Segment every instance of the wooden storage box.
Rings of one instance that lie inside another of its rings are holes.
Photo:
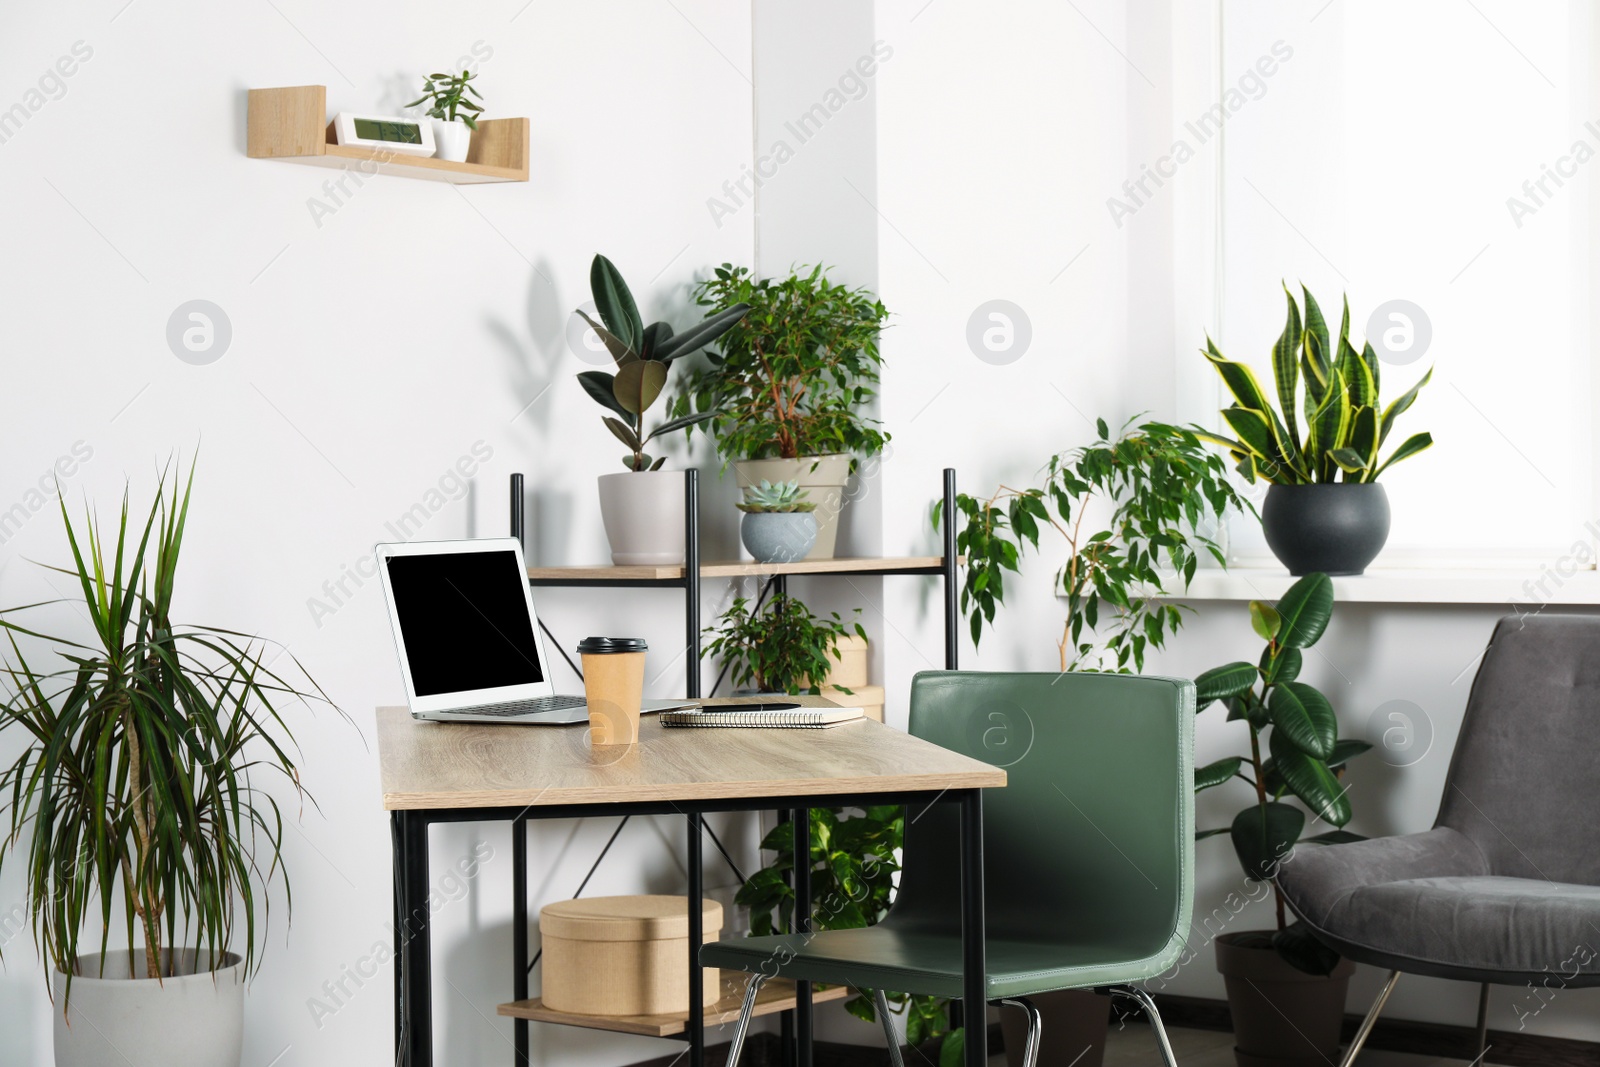
[[[838,657],[822,685],[826,686],[841,686],[853,689],[869,686],[868,663],[868,642],[861,637],[852,635],[838,639],[835,650]]]
[[[867,717],[879,722],[884,722],[885,688],[880,686],[860,685],[850,685],[851,693],[845,693],[832,686],[822,687],[820,695],[839,706],[848,707],[861,707]]]
[[[540,911],[543,1004],[551,1010],[589,1015],[651,1015],[687,1012],[689,1006],[687,897],[664,895],[639,895],[573,899],[548,905]],[[720,903],[707,899],[702,901],[704,940],[716,940],[724,921]],[[719,970],[710,967],[703,972],[704,1003],[715,1004],[720,994]]]

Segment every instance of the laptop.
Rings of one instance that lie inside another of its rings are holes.
[[[411,712],[419,720],[547,725],[586,723],[589,715],[584,697],[556,694],[531,595],[521,544],[515,537],[378,545],[375,549]],[[645,700],[644,713],[696,706],[697,702],[685,700]]]

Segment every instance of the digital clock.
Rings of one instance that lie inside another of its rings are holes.
[[[400,117],[360,115],[341,111],[333,120],[335,143],[342,145],[354,145],[383,150],[398,155],[425,157],[434,156],[436,147],[430,123]]]

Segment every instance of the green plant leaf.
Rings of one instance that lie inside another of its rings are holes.
[[[1273,641],[1279,634],[1282,623],[1281,616],[1273,606],[1263,601],[1253,600],[1248,604],[1252,628],[1263,641]]]
[[[1248,409],[1235,406],[1222,410],[1221,415],[1251,452],[1268,464],[1276,466],[1287,466],[1288,462],[1275,438],[1271,421],[1265,411]]]
[[[1293,681],[1299,676],[1303,662],[1303,655],[1300,649],[1269,645],[1263,652],[1259,666],[1265,684],[1272,685]]]
[[[597,322],[581,309],[577,309],[576,313],[584,320],[602,341],[619,368],[637,361],[640,357],[621,339],[615,335],[603,325]]]
[[[1290,791],[1319,817],[1334,827],[1343,827],[1350,819],[1352,814],[1347,792],[1321,760],[1302,751],[1279,730],[1274,729],[1269,742],[1275,768]]]
[[[1338,770],[1352,759],[1370,750],[1374,746],[1369,742],[1359,739],[1340,739],[1335,744],[1332,752],[1325,762],[1329,770]]]
[[[1238,774],[1243,762],[1241,757],[1234,756],[1221,759],[1194,771],[1195,792],[1198,792],[1224,784]]]
[[[733,328],[750,311],[747,303],[738,303],[707,317],[695,326],[665,341],[653,357],[667,364],[713,342]]]
[[[1365,836],[1353,833],[1340,828],[1304,838],[1301,843],[1309,843],[1326,845],[1353,843],[1368,840]]]
[[[618,400],[615,393],[615,376],[603,371],[593,370],[579,373],[577,377],[584,390],[593,399],[622,418],[630,421],[635,417]]]
[[[673,329],[669,324],[663,321],[658,321],[645,327],[641,339],[640,358],[647,360],[654,359],[663,362],[668,362],[660,357],[659,350],[664,344],[669,343],[673,335]]]
[[[1290,648],[1304,649],[1313,645],[1321,638],[1331,617],[1334,601],[1332,582],[1326,574],[1318,572],[1299,578],[1279,600],[1276,607],[1283,621],[1278,640],[1280,644]]]
[[[1381,444],[1386,442],[1396,420],[1413,405],[1421,389],[1430,382],[1433,368],[1430,367],[1413,387],[1385,408],[1381,419],[1379,440]]]
[[[939,1058],[939,1067],[962,1067],[965,1061],[964,1040],[964,1028],[957,1028],[946,1035],[940,1049]]]
[[[1303,922],[1295,922],[1283,929],[1273,932],[1272,943],[1279,956],[1292,967],[1307,974],[1325,977],[1331,974],[1342,959],[1338,953],[1318,940]]]
[[[1289,855],[1304,826],[1305,816],[1298,808],[1279,802],[1269,802],[1264,805],[1253,805],[1240,811],[1233,822],[1230,831],[1236,853],[1247,878],[1258,881],[1270,880],[1283,858]]]
[[[1237,696],[1250,690],[1259,678],[1256,667],[1246,662],[1239,661],[1207,670],[1195,678],[1197,710],[1202,710],[1215,701]]]
[[[1281,732],[1300,750],[1320,760],[1331,756],[1337,737],[1337,720],[1331,705],[1323,694],[1308,684],[1296,681],[1281,684],[1272,688],[1268,703],[1276,733]]]
[[[717,412],[697,412],[667,421],[657,426],[644,440],[648,441],[657,437],[689,428],[703,423],[715,417]]]
[[[1227,827],[1225,827],[1202,830],[1196,830],[1194,839],[1197,842],[1213,837],[1231,833],[1231,829]]]
[[[1312,364],[1312,375],[1324,388],[1328,379],[1327,355],[1332,351],[1329,330],[1322,311],[1307,287],[1301,286],[1305,305],[1305,336],[1311,343],[1305,346],[1303,355]]]
[[[606,328],[619,339],[632,352],[637,353],[641,345],[643,326],[632,294],[617,268],[607,257],[597,254],[592,261],[590,280],[592,298]]]
[[[1303,343],[1303,330],[1299,309],[1293,296],[1284,285],[1287,308],[1287,315],[1284,328],[1272,351],[1272,363],[1280,406],[1287,428],[1286,450],[1291,461],[1298,461],[1298,448],[1299,432],[1295,409],[1299,373],[1298,360]]]
[[[619,404],[630,413],[637,415],[647,410],[659,396],[667,381],[668,369],[665,364],[653,360],[633,362],[618,369],[614,384],[614,394]]]
[[[1393,464],[1415,455],[1431,447],[1433,440],[1430,433],[1424,432],[1412,436],[1402,443],[1378,469],[1376,473],[1372,476],[1374,480]]]
[[[633,429],[615,418],[606,415],[603,420],[608,429],[627,447],[635,453],[642,451],[643,444]]]

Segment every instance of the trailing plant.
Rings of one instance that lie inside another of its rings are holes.
[[[896,858],[904,842],[905,808],[898,806],[873,806],[849,815],[823,808],[810,808],[811,928],[821,930],[858,928],[874,925],[887,914],[894,894],[894,874],[900,869]],[[776,853],[773,862],[752,874],[735,897],[735,903],[749,908],[752,935],[760,936],[794,930],[795,893],[792,887],[795,851],[794,823],[781,821],[762,841],[760,848]],[[962,1051],[961,1030],[949,1029],[949,999],[939,997],[885,992],[895,1012],[905,1011],[907,1040],[913,1047],[929,1040],[941,1039],[940,1067],[960,1067]],[[871,990],[861,989],[845,1002],[846,1010],[867,1022],[877,1021]]]
[[[1384,408],[1380,399],[1381,362],[1367,341],[1358,353],[1349,339],[1350,311],[1346,296],[1337,341],[1332,340],[1320,307],[1304,286],[1304,314],[1285,285],[1288,319],[1271,355],[1278,405],[1276,409],[1248,366],[1225,359],[1208,335],[1204,355],[1218,371],[1236,401],[1221,413],[1237,439],[1202,432],[1204,439],[1226,448],[1247,483],[1259,478],[1271,484],[1356,483],[1373,482],[1390,466],[1432,446],[1431,433],[1414,433],[1382,460],[1379,454],[1399,416],[1412,406],[1421,388],[1431,380],[1431,368],[1399,398]],[[1306,432],[1302,438],[1296,410],[1305,416]]]
[[[805,499],[807,493],[799,488],[798,482],[790,481],[775,484],[764,478],[757,486],[746,486],[744,491],[745,499],[735,505],[739,511],[749,514],[808,512],[815,510],[816,504]]]
[[[708,354],[707,366],[694,374],[673,401],[672,414],[682,419],[694,412],[710,414],[708,428],[724,461],[804,457],[843,453],[859,456],[879,454],[890,437],[863,410],[874,398],[882,362],[877,337],[889,312],[869,290],[831,283],[820,266],[779,279],[756,279],[748,269],[725,264],[695,290],[698,302],[721,314],[746,304],[751,310],[722,339],[719,353]]]
[[[196,948],[200,962],[219,962],[239,932],[246,973],[258,969],[255,943],[268,918],[265,884],[277,878],[292,901],[282,850],[283,814],[266,785],[280,775],[304,801],[292,734],[282,715],[286,705],[327,698],[294,663],[305,690],[274,671],[260,639],[222,629],[177,624],[170,614],[193,480],[192,466],[180,497],[176,480],[167,496],[164,477],[143,525],[130,517],[126,492],[116,528],[107,534],[91,513],[76,527],[61,506],[73,566],[49,568],[76,581],[82,597],[46,603],[76,603],[93,626],[89,643],[45,635],[15,620],[22,607],[0,616],[12,653],[1,668],[9,689],[0,705],[0,734],[16,737],[21,753],[0,774],[0,808],[6,819],[0,866],[12,858],[23,865],[35,945],[52,966],[66,975],[66,995],[98,951],[102,970],[116,915],[124,920],[130,961],[142,958],[143,978],[170,976],[180,948]],[[57,670],[34,665],[18,637],[47,640],[65,664]]]
[[[482,101],[481,93],[471,83],[477,75],[464,70],[460,74],[434,73],[426,76],[421,97],[404,106],[410,108],[432,101],[425,114],[443,121],[460,121],[470,129],[477,130],[477,118],[483,109],[482,105],[468,98],[468,94]]]
[[[1274,605],[1260,600],[1249,602],[1252,629],[1267,644],[1256,662],[1237,661],[1207,671],[1196,678],[1198,711],[1220,701],[1228,710],[1228,721],[1243,721],[1248,732],[1249,754],[1223,758],[1194,771],[1196,793],[1239,779],[1254,789],[1254,802],[1239,812],[1229,827],[1198,831],[1196,840],[1228,833],[1245,876],[1254,881],[1271,881],[1297,845],[1337,843],[1362,839],[1342,829],[1353,817],[1347,791],[1339,782],[1346,763],[1372,747],[1366,741],[1339,738],[1335,710],[1319,689],[1299,680],[1304,652],[1323,636],[1335,601],[1329,576],[1315,572],[1296,581]],[[1299,924],[1287,924],[1282,896],[1274,885],[1277,927],[1270,940],[1287,963],[1311,974],[1329,975],[1340,959]],[[1332,830],[1304,838],[1306,813],[1284,799],[1292,795]]]
[[[712,418],[717,412],[708,410],[673,418],[645,433],[643,415],[657,400],[665,387],[672,362],[721,337],[745,315],[748,306],[735,303],[716,312],[682,334],[676,334],[664,320],[643,326],[634,298],[617,268],[604,255],[595,255],[591,268],[591,296],[601,319],[598,323],[581,309],[577,311],[601,339],[617,364],[616,374],[595,370],[581,372],[577,377],[588,395],[613,414],[602,417],[610,432],[631,451],[622,461],[629,471],[659,470],[666,457],[653,458],[644,452],[645,444],[659,436],[688,428]]]
[[[719,659],[729,669],[734,686],[772,692],[820,694],[821,681],[841,658],[836,648],[839,640],[853,633],[867,639],[860,622],[847,626],[837,612],[819,618],[803,602],[788,594],[777,594],[764,604],[737,597],[714,626],[707,628],[703,657]]]
[[[1054,583],[1068,611],[1058,643],[1060,670],[1097,669],[1108,655],[1117,670],[1142,669],[1147,649],[1163,647],[1166,637],[1181,626],[1187,607],[1163,601],[1173,581],[1187,589],[1204,551],[1225,566],[1222,550],[1201,527],[1233,508],[1254,510],[1231,486],[1222,460],[1203,446],[1195,431],[1158,422],[1125,425],[1114,440],[1104,419],[1097,421],[1098,441],[1051,457],[1043,470],[1043,486],[1018,488],[1002,485],[989,497],[956,496],[957,548],[967,559],[960,600],[975,646],[1005,600],[1006,571],[1017,573],[1025,547],[1038,550],[1041,528],[1051,528],[1065,540],[1069,554]],[[942,500],[934,505],[933,526],[940,527]],[[1089,516],[1104,515],[1103,525]]]

